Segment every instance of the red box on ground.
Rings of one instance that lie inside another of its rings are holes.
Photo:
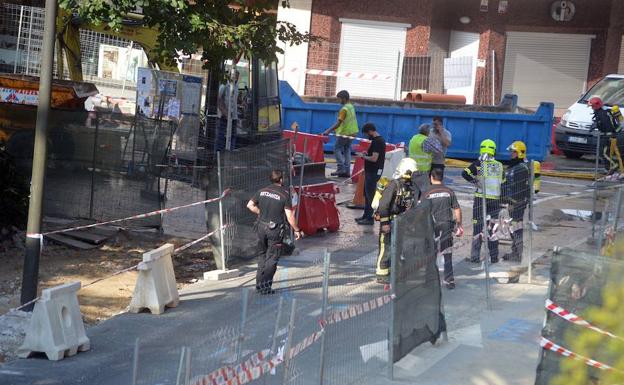
[[[306,185],[302,186],[302,192],[299,191],[299,187],[295,186],[294,188],[298,195],[299,199],[298,203],[300,212],[298,226],[307,235],[312,235],[322,230],[333,232],[337,231],[340,226],[338,211],[336,204],[336,198],[335,194],[340,191],[334,182],[326,182],[312,185]]]

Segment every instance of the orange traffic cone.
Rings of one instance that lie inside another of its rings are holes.
[[[362,174],[358,179],[354,196],[351,203],[347,204],[347,207],[351,209],[364,209],[365,205],[364,186],[364,178]]]

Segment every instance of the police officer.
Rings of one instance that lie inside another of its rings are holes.
[[[511,234],[512,242],[511,253],[504,254],[503,259],[506,260],[520,262],[522,258],[523,246],[523,223],[524,213],[529,201],[530,193],[530,174],[526,158],[526,146],[524,142],[520,141],[514,141],[507,149],[511,154],[511,160],[505,174],[505,181],[502,185],[502,202],[509,205],[509,210],[511,218]]]
[[[301,235],[293,211],[290,195],[287,189],[283,187],[283,173],[278,170],[272,170],[270,178],[271,184],[257,192],[248,202],[247,209],[258,215],[257,228],[258,242],[257,247],[258,263],[256,279],[256,290],[262,294],[272,294],[276,291],[271,288],[278,261],[283,247],[283,239],[286,229],[286,220],[295,231],[295,239],[299,239]]]
[[[416,191],[415,187],[412,181],[412,175],[417,169],[417,164],[412,158],[404,158],[399,164],[393,175],[393,180],[389,182],[382,192],[377,209],[376,218],[380,222],[379,243],[379,251],[377,259],[376,270],[377,282],[382,283],[389,283],[390,273],[390,243],[391,225],[393,218],[412,207],[415,199]]]
[[[494,221],[493,219],[498,217],[500,210],[501,186],[503,179],[503,165],[494,159],[496,151],[496,145],[494,141],[487,139],[481,142],[480,147],[480,157],[463,170],[462,177],[469,182],[474,184],[477,188],[475,193],[473,205],[473,238],[470,258],[465,259],[476,264],[481,261],[479,256],[482,242],[483,218],[483,204],[482,200],[485,192],[486,204],[486,215],[491,219],[487,222],[488,246],[491,263],[498,263],[498,241],[493,233]],[[485,186],[482,182],[484,176],[485,180]]]

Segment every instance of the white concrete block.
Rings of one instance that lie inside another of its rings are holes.
[[[137,269],[139,273],[131,302],[129,306],[129,311],[133,313],[137,313],[144,309],[148,309],[153,314],[159,314],[163,313],[166,307],[176,307],[179,302],[179,298],[172,261],[172,256],[174,248],[173,244],[166,244],[156,249],[143,254],[143,260],[139,265]]]
[[[17,352],[18,356],[22,358],[28,358],[32,353],[37,352],[45,353],[48,359],[56,361],[62,359],[66,356],[73,356],[79,351],[86,351],[90,349],[90,342],[86,335],[78,301],[77,293],[81,286],[81,282],[74,282],[48,289],[44,289],[40,300],[36,302],[24,342]]]
[[[220,281],[235,278],[240,275],[240,271],[237,269],[230,270],[215,270],[204,272],[204,280],[216,281]]]

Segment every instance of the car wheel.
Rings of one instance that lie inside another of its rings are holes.
[[[578,159],[582,157],[583,153],[571,151],[563,151],[564,154],[566,158],[573,159]]]

